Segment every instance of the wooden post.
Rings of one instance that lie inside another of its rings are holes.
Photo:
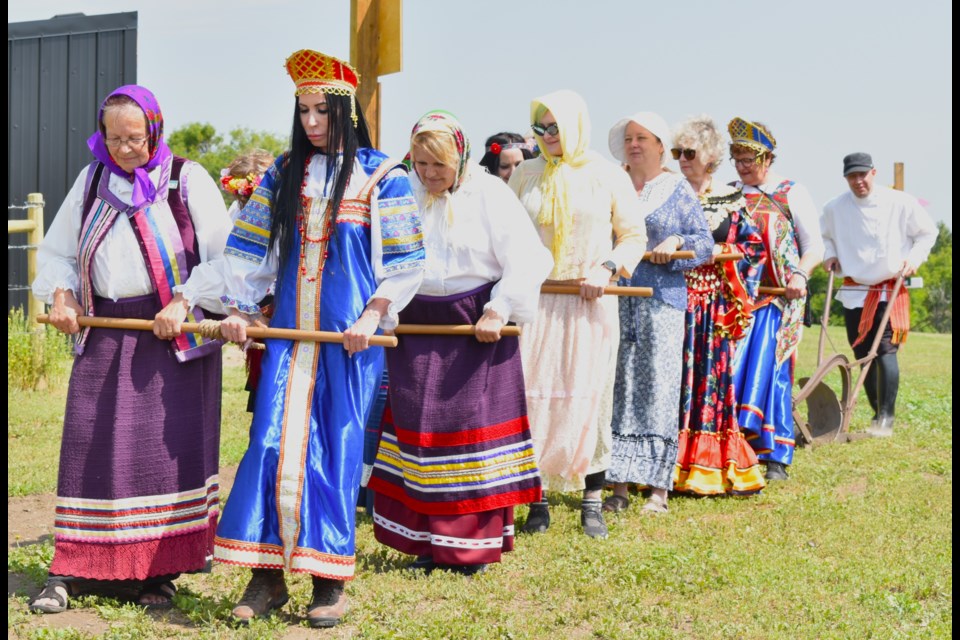
[[[904,191],[904,163],[900,162],[894,162],[894,181],[893,188],[897,190]]]
[[[401,66],[401,0],[351,0],[351,41],[350,62],[361,76],[357,94],[357,104],[366,117],[372,145],[379,148],[380,136],[380,87],[379,76],[399,71]]]
[[[28,234],[28,243],[31,248],[27,250],[27,262],[28,286],[33,282],[37,274],[37,257],[38,247],[42,243],[44,235],[44,204],[43,195],[39,193],[29,193],[27,197],[28,209],[28,218],[34,223],[34,227]],[[43,305],[30,291],[28,295],[28,317],[30,322],[35,323],[35,319],[38,314],[43,312]]]

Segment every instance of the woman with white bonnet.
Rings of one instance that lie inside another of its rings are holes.
[[[611,128],[608,138],[610,151],[626,168],[637,194],[645,224],[650,259],[639,264],[629,279],[620,279],[623,285],[653,287],[653,297],[621,297],[619,304],[621,337],[617,363],[612,426],[612,460],[606,476],[607,483],[614,483],[614,493],[604,501],[604,511],[620,512],[629,506],[628,483],[650,487],[651,495],[643,510],[650,513],[665,513],[678,451],[678,429],[684,325],[687,297],[684,271],[697,267],[712,256],[713,242],[699,200],[687,180],[665,168],[670,129],[662,117],[652,112],[641,112],[622,119]],[[682,250],[694,251],[694,259],[672,260],[671,253]]]

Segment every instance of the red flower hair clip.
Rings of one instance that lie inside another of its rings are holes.
[[[495,142],[493,142],[490,146],[489,151],[494,154],[498,156],[501,152],[502,148],[500,144]]]

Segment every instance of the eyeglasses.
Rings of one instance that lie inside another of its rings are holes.
[[[758,164],[763,154],[759,154],[753,157],[743,158],[737,158],[731,157],[730,160],[731,164],[735,167],[741,167],[746,168],[754,164]]]
[[[143,146],[147,142],[147,138],[131,138],[127,139],[119,138],[106,138],[105,141],[106,146],[110,148],[118,148],[125,144],[132,149],[137,149]]]
[[[682,155],[686,160],[691,161],[695,158],[697,153],[695,149],[685,148],[672,148],[671,153],[674,160],[679,160]]]
[[[545,126],[536,123],[531,125],[531,129],[538,135],[543,136],[548,134],[555,137],[559,134],[559,127],[557,123],[553,123],[549,125]]]

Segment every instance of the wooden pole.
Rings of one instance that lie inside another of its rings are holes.
[[[361,76],[357,94],[357,103],[366,118],[373,147],[379,147],[381,136],[381,105],[379,76],[400,72],[402,57],[402,0],[351,0],[351,39],[350,62]]]
[[[613,286],[604,287],[604,295],[611,295],[637,297],[651,297],[653,294],[653,289],[649,287],[635,287]],[[550,284],[549,283],[541,285],[541,293],[572,295],[580,295],[580,285],[576,284]]]
[[[42,243],[44,235],[44,204],[43,195],[39,193],[29,193],[27,197],[28,209],[28,218],[33,221],[34,227],[28,234],[30,248],[27,251],[27,263],[28,285],[32,283],[36,277],[37,271],[37,259],[38,247]],[[43,309],[43,304],[30,291],[28,295],[28,318],[35,318]]]
[[[894,162],[894,181],[893,188],[897,190],[904,191],[904,163],[900,162]]]
[[[328,343],[343,343],[343,334],[338,332],[320,331],[311,331],[292,329],[249,326],[246,331],[248,338],[265,339],[271,338]],[[86,316],[81,316],[76,319],[80,326],[87,327],[153,331],[154,322],[150,320]],[[396,347],[398,342],[396,337],[375,335],[370,337],[370,346]],[[200,329],[200,323],[183,322],[181,326],[181,333],[202,333]],[[49,324],[49,315],[41,314],[36,317],[39,323]]]
[[[380,137],[380,86],[378,74],[379,18],[379,0],[351,0],[351,41],[350,62],[360,75],[360,81],[356,97],[358,106],[363,112],[366,118],[373,147],[379,147]]]

